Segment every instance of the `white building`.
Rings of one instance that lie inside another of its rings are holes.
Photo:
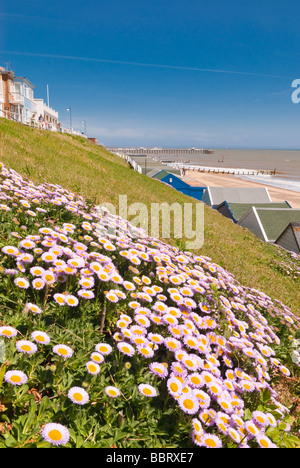
[[[54,131],[63,131],[62,127],[58,120],[58,112],[44,103],[43,99],[38,99],[34,98],[34,85],[25,77],[15,75],[13,71],[9,71],[2,67],[0,67],[0,116],[8,119],[20,122],[24,124],[34,126],[43,129],[48,129]]]
[[[53,109],[44,103],[43,99],[34,99],[35,109],[36,112],[35,117],[35,121],[39,128],[47,129],[54,131],[61,131],[58,120],[58,112]]]
[[[11,92],[11,101],[15,108],[14,119],[21,122],[25,124],[31,124],[34,118],[35,114],[35,109],[33,97],[34,91],[33,92],[34,86],[27,78],[23,77],[14,77],[13,84],[13,89]]]

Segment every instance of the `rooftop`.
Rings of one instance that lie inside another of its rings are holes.
[[[280,240],[285,233],[289,230],[292,230],[297,244],[300,251],[300,222],[291,222],[286,228],[280,235],[276,241],[276,243],[280,242]]]
[[[292,207],[287,203],[289,202],[280,202],[258,203],[233,203],[225,201],[220,204],[220,205],[216,207],[216,209],[220,208],[225,204],[227,205],[235,221],[237,221],[243,217],[252,207],[253,206],[257,208],[287,208],[291,209]]]
[[[271,241],[275,241],[287,227],[291,223],[300,223],[300,209],[282,208],[255,208],[258,216],[261,222],[266,234],[267,238]]]
[[[256,203],[267,203],[272,202],[267,188],[265,187],[222,187],[208,186],[207,190],[205,195],[209,197],[210,203],[213,205],[218,205],[225,201],[229,203],[247,203],[252,205]]]
[[[171,175],[174,177],[176,177],[176,174],[169,172],[171,171],[167,171],[163,169],[162,170],[155,172],[157,173],[151,176],[151,177],[156,179],[161,180],[165,177],[170,174]]]
[[[25,77],[18,76],[17,78],[17,75],[14,79],[15,82],[22,81],[26,82],[26,84],[32,88],[36,87]]]

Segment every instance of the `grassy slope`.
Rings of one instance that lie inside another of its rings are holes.
[[[151,203],[195,202],[195,200],[180,193],[158,181],[149,178],[131,170],[123,160],[83,138],[68,135],[42,131],[11,122],[0,118],[0,161],[36,182],[46,182],[58,184],[95,202],[109,202],[118,207],[119,195],[128,195],[128,205],[135,202],[145,203],[149,208]],[[199,254],[208,256],[216,263],[222,266],[232,273],[243,285],[256,288],[266,293],[273,299],[279,299],[292,308],[293,312],[299,315],[300,293],[299,280],[293,280],[287,275],[278,270],[277,266],[281,263],[283,258],[275,247],[262,242],[248,231],[235,225],[215,211],[205,206],[205,239],[203,247],[199,250]],[[168,239],[169,244],[177,240]]]

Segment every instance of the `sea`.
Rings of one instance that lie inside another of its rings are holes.
[[[255,171],[276,171],[274,175],[261,174],[257,175],[250,175],[238,176],[248,180],[294,191],[300,192],[300,150],[242,149],[234,149],[227,148],[223,149],[213,149],[214,154],[189,155],[185,157],[191,165],[196,165],[221,168],[248,169]]]

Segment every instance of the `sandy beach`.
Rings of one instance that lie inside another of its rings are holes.
[[[277,202],[285,201],[289,202],[292,208],[300,208],[300,192],[293,191],[262,184],[243,179],[237,176],[219,173],[201,173],[194,171],[187,171],[182,180],[192,186],[205,186],[242,187],[260,187],[265,186],[267,187],[272,201]]]

